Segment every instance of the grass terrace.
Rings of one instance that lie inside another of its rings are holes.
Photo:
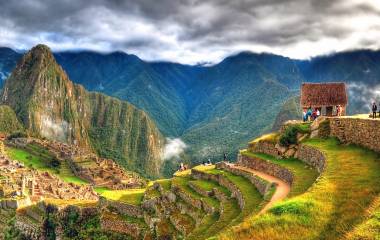
[[[294,158],[282,159],[278,159],[270,155],[262,153],[253,153],[249,151],[245,150],[240,152],[243,156],[258,158],[268,161],[283,167],[291,171],[294,175],[294,179],[289,196],[290,197],[298,195],[304,193],[314,182],[319,175],[318,171],[310,167],[306,164],[299,160]]]
[[[266,214],[258,216],[252,216],[236,227],[219,235],[220,239],[279,239],[283,240],[300,239],[325,239],[329,240],[344,239],[348,236],[352,236],[352,239],[379,239],[379,231],[378,224],[372,219],[378,219],[378,212],[374,206],[379,203],[380,183],[380,159],[379,155],[361,147],[340,145],[338,140],[331,138],[326,140],[314,139],[308,140],[304,143],[325,152],[327,160],[327,166],[321,177],[306,193],[276,204]]]
[[[206,191],[211,191],[215,188],[222,192],[223,193],[227,196],[229,197],[231,195],[230,191],[226,188],[222,186],[221,186],[216,182],[212,181],[198,180],[192,180],[191,183],[200,188]]]
[[[95,191],[104,197],[111,200],[118,201],[129,204],[134,205],[140,205],[143,199],[144,193],[146,189],[136,189],[116,190],[112,190],[105,188],[95,188]]]
[[[262,137],[257,138],[250,142],[251,144],[256,143],[262,141],[266,141],[270,142],[275,143],[278,141],[280,134],[276,132],[277,133],[271,133],[260,136]]]
[[[256,213],[258,213],[261,207],[261,203],[263,200],[263,198],[255,187],[248,179],[242,176],[235,175],[229,172],[217,169],[216,170],[214,165],[213,167],[204,171],[210,174],[219,174],[223,176],[229,180],[237,186],[240,190],[242,192],[245,203],[245,207],[239,215],[234,221],[231,225],[232,225],[250,215]]]
[[[182,176],[173,178],[172,183],[174,185],[178,187],[185,192],[191,197],[195,199],[203,200],[210,206],[214,207],[215,209],[219,209],[219,201],[214,198],[210,197],[205,197],[201,195],[192,189],[188,184],[188,182],[192,180],[190,176],[191,175],[180,175]]]

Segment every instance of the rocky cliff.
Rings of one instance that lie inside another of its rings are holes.
[[[147,176],[157,176],[159,172],[161,150],[163,143],[163,137],[147,114],[128,103],[99,93],[85,91],[83,87],[70,81],[63,70],[57,63],[49,48],[43,45],[38,45],[29,51],[20,61],[6,82],[1,97],[2,103],[10,106],[15,112],[17,116],[31,135],[56,140],[94,150],[103,157],[112,158],[128,169],[137,171]]]

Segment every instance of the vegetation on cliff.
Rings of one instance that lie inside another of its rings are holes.
[[[147,114],[126,102],[94,92],[87,92],[82,86],[74,84],[69,80],[66,74],[56,62],[49,48],[43,45],[38,45],[26,54],[17,65],[5,84],[2,94],[2,103],[11,107],[24,125],[30,135],[75,144],[95,151],[103,157],[112,158],[120,164],[130,170],[137,171],[146,176],[155,177],[160,174],[160,167],[161,149],[165,141],[159,131]]]
[[[8,106],[4,105],[0,105],[0,133],[9,134],[20,131],[23,131],[23,126],[17,118],[17,117],[13,109]]]

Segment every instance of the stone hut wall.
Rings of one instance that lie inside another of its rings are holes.
[[[254,169],[258,171],[261,171],[269,175],[271,175],[281,179],[291,185],[293,183],[293,179],[294,177],[291,171],[285,168],[278,165],[262,159],[254,157],[248,157],[244,155],[239,154],[237,163],[242,166]]]
[[[380,147],[379,134],[378,129],[380,129],[380,121],[371,119],[345,118],[332,117],[334,118],[329,118],[330,124],[330,135],[336,137],[343,143],[356,144],[372,150],[380,153]]]

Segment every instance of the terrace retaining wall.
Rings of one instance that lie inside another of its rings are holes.
[[[287,183],[291,185],[292,185],[294,177],[291,171],[285,168],[266,160],[261,159],[256,157],[250,157],[243,155],[239,154],[237,164],[246,167],[250,168],[263,172],[267,174],[281,179]]]
[[[305,145],[300,145],[300,146],[298,150],[295,155],[295,157],[318,170],[319,174],[320,173],[324,170],[326,164],[326,160],[324,155],[322,152],[315,148]]]
[[[330,121],[330,135],[336,137],[343,143],[356,144],[380,153],[380,141],[378,141],[379,137],[380,121],[371,119],[347,118],[332,117],[327,119]]]
[[[100,206],[105,207],[110,207],[116,210],[118,213],[134,217],[141,218],[143,217],[143,212],[140,206],[136,206],[111,200],[103,198],[100,198],[99,202]]]
[[[260,194],[264,196],[268,192],[272,185],[271,183],[263,179],[248,171],[245,171],[241,169],[230,167],[227,163],[223,162],[221,162],[216,164],[216,168],[225,170],[232,173],[233,174],[245,177],[246,178],[253,184],[260,193]]]
[[[211,174],[196,170],[197,169],[191,169],[191,174],[195,179],[210,180],[218,182],[218,184],[227,188],[231,193],[231,197],[236,198],[238,202],[240,209],[244,209],[245,203],[243,195],[238,187],[233,183],[227,179],[227,178],[220,174]]]
[[[275,143],[268,141],[263,140],[254,143],[250,143],[248,147],[249,151],[254,152],[260,153],[264,153],[275,157],[277,158],[281,158],[282,157],[281,152],[280,153],[276,147],[275,148]]]

